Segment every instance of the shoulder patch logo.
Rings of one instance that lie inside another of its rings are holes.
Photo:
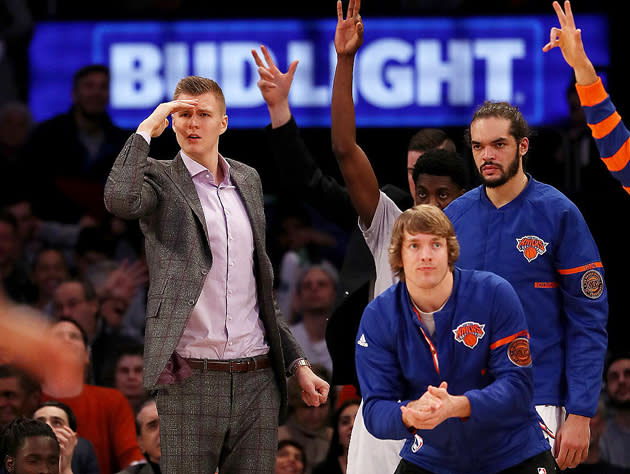
[[[414,442],[411,448],[412,452],[415,453],[423,446],[423,439],[417,434],[415,434],[414,437]]]
[[[365,334],[361,334],[361,335],[358,341],[357,340],[357,344],[363,347],[368,347],[368,344],[366,339],[364,335]]]
[[[524,256],[528,262],[530,262],[546,252],[547,247],[549,243],[543,241],[540,237],[533,235],[528,235],[520,238],[516,238],[517,243],[516,247]]]
[[[529,345],[529,340],[526,338],[516,338],[508,344],[507,354],[510,361],[515,365],[521,367],[526,367],[532,364],[531,355]]]
[[[581,282],[581,288],[584,295],[591,299],[595,299],[599,298],[602,294],[604,289],[604,285],[602,275],[596,270],[589,270],[582,275]]]
[[[456,329],[452,330],[454,334],[454,339],[458,342],[463,343],[466,347],[473,348],[477,345],[479,340],[483,338],[485,334],[485,329],[484,331],[485,324],[480,324],[476,322],[468,321],[470,322],[465,322],[459,325]]]

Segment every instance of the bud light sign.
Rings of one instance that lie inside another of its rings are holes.
[[[79,68],[90,63],[104,63],[111,68],[110,112],[115,123],[124,128],[134,128],[161,102],[170,100],[176,83],[182,77],[193,74],[214,78],[222,87],[226,97],[230,127],[252,128],[265,126],[269,121],[266,107],[257,86],[258,73],[250,52],[263,44],[267,46],[283,71],[293,59],[300,61],[289,98],[293,112],[301,126],[329,127],[330,121],[330,98],[336,59],[333,43],[335,24],[334,20],[217,21],[129,22],[72,22],[39,24],[31,44],[30,104],[36,120],[43,120],[70,108],[72,74]],[[554,14],[545,16],[478,18],[411,18],[365,19],[365,41],[356,58],[354,92],[358,127],[381,127],[460,126],[468,123],[474,109],[485,100],[505,100],[518,105],[532,126],[557,122],[568,115],[566,92],[573,73],[564,62],[558,49],[542,54],[542,46],[548,41],[549,29],[558,22]],[[575,18],[583,31],[589,55],[598,67],[608,67],[609,58],[606,17],[590,15]]]

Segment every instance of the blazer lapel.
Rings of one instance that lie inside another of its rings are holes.
[[[206,222],[201,203],[198,196],[197,192],[189,172],[184,163],[179,153],[178,154],[173,161],[171,167],[167,168],[168,173],[175,184],[198,219],[203,228],[206,239],[209,245],[208,232]]]

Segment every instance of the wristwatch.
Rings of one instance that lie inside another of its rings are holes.
[[[298,368],[304,366],[311,368],[311,364],[308,360],[304,358],[300,358],[295,361],[290,368],[290,374],[292,377],[296,373]]]

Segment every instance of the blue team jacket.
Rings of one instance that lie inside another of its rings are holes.
[[[600,391],[607,340],[606,328],[608,313],[607,293],[605,287],[603,269],[598,250],[585,221],[576,206],[557,190],[530,177],[527,186],[514,200],[498,209],[489,201],[483,186],[477,187],[451,203],[444,211],[453,223],[460,247],[460,255],[457,265],[463,268],[491,271],[505,278],[515,289],[523,306],[531,336],[531,347],[534,369],[534,401],[537,406],[547,404],[565,406],[569,413],[591,417],[595,414]]]
[[[532,401],[533,384],[531,362],[527,352],[528,330],[518,297],[507,281],[491,273],[455,269],[453,292],[442,310],[434,314],[436,329],[433,336],[428,336],[413,309],[405,284],[401,282],[389,288],[368,305],[363,315],[357,336],[356,365],[364,402],[363,413],[367,429],[376,437],[384,439],[407,439],[400,456],[429,471],[447,474],[489,474],[506,469],[550,448],[544,439]],[[400,406],[420,397],[430,385],[438,386],[443,381],[447,381],[449,394],[467,396],[471,404],[471,415],[468,420],[449,419],[432,430],[419,430],[412,435],[403,424]]]

